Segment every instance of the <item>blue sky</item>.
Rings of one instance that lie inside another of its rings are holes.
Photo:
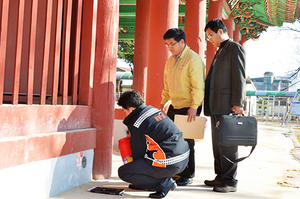
[[[274,27],[270,27],[262,33],[258,40],[248,40],[246,43],[246,74],[252,78],[255,77],[263,77],[264,72],[268,71],[272,72],[277,76],[283,76],[287,73],[292,71],[298,68],[300,64],[299,54],[296,54],[297,49],[299,53],[300,47],[300,34],[292,31],[278,31],[278,28]],[[291,26],[300,30],[299,23],[284,23],[283,27]],[[294,38],[298,36],[298,41]]]

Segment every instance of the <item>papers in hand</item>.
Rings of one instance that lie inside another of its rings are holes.
[[[175,123],[182,132],[185,139],[203,139],[204,135],[204,131],[206,124],[206,118],[204,117],[196,117],[195,121],[188,123],[187,120],[188,116],[186,115],[175,115],[174,121]]]

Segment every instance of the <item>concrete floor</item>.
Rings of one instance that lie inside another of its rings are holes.
[[[212,191],[212,188],[205,186],[203,182],[207,179],[212,180],[215,176],[213,166],[213,161],[211,141],[210,126],[206,130],[204,138],[201,142],[197,142],[195,147],[196,153],[196,175],[192,184],[184,187],[177,187],[174,191],[170,191],[166,198],[184,199],[203,198],[216,199],[223,198],[238,199],[242,198],[263,199],[295,199],[300,197],[300,188],[293,188],[292,186],[300,185],[300,162],[294,159],[290,151],[295,147],[292,140],[283,134],[289,132],[288,128],[275,127],[263,125],[259,125],[258,138],[258,145],[250,157],[239,163],[237,180],[239,180],[237,190],[237,192],[229,193],[219,193]],[[110,179],[95,181],[79,186],[49,198],[50,199],[77,199],[108,198],[112,199],[131,198],[148,198],[149,192],[132,190],[128,188],[128,183],[124,182],[117,177],[117,168],[123,164],[120,155],[116,149],[113,155],[112,176]],[[95,186],[101,186],[126,189],[122,196],[93,193],[86,191]],[[239,152],[240,156],[247,155],[251,148],[249,147],[240,147]],[[278,185],[282,184],[286,186]]]

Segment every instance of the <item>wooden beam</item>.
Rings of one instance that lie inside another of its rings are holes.
[[[20,0],[19,3],[18,21],[17,28],[16,47],[15,63],[14,70],[13,88],[12,99],[12,104],[17,105],[18,103],[19,93],[20,75],[21,61],[22,55],[22,51],[23,27],[24,22],[25,4],[25,0]]]
[[[67,105],[68,103],[68,90],[69,70],[69,63],[70,49],[71,31],[72,11],[72,0],[67,0],[66,6],[65,9],[65,14],[64,19],[65,17],[64,26],[64,32],[63,51],[63,57],[62,64],[63,62],[62,69],[62,103],[63,105]]]
[[[41,83],[40,94],[40,103],[41,105],[45,105],[46,98],[47,80],[49,64],[50,43],[51,33],[52,16],[53,8],[53,1],[50,1],[48,0],[47,3],[46,21],[45,30],[44,52],[43,58],[42,73]]]
[[[53,70],[52,89],[52,105],[57,105],[57,96],[58,90],[59,72],[60,62],[61,42],[61,38],[62,20],[63,0],[58,0],[57,8],[56,25],[55,42],[55,46],[54,65]]]
[[[9,4],[9,0],[3,0],[2,7],[1,26],[0,46],[0,105],[2,105],[3,101],[4,82],[5,72],[6,54],[7,39],[8,25]]]
[[[28,66],[27,83],[27,103],[28,105],[32,105],[33,101],[33,92],[34,74],[35,60],[36,40],[37,25],[38,5],[38,0],[34,0],[32,1],[31,20],[30,35],[29,52],[28,56],[29,62]]]
[[[75,46],[74,66],[73,80],[72,91],[72,104],[75,105],[77,104],[78,82],[79,69],[80,49],[80,45],[81,33],[82,25],[81,27],[82,21],[82,10],[83,0],[78,0],[77,11],[76,31]]]

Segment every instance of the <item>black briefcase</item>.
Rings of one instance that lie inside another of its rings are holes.
[[[220,143],[221,145],[230,146],[255,146],[257,143],[257,121],[255,117],[246,116],[230,115],[224,115],[221,117],[220,124]]]
[[[228,146],[252,146],[251,153],[247,156],[234,161],[234,163],[239,162],[250,156],[257,144],[257,121],[255,117],[246,116],[230,115],[223,115],[220,120],[220,125],[219,123],[220,130],[220,134],[219,141],[221,145]],[[233,162],[230,160],[224,156],[228,161]]]

